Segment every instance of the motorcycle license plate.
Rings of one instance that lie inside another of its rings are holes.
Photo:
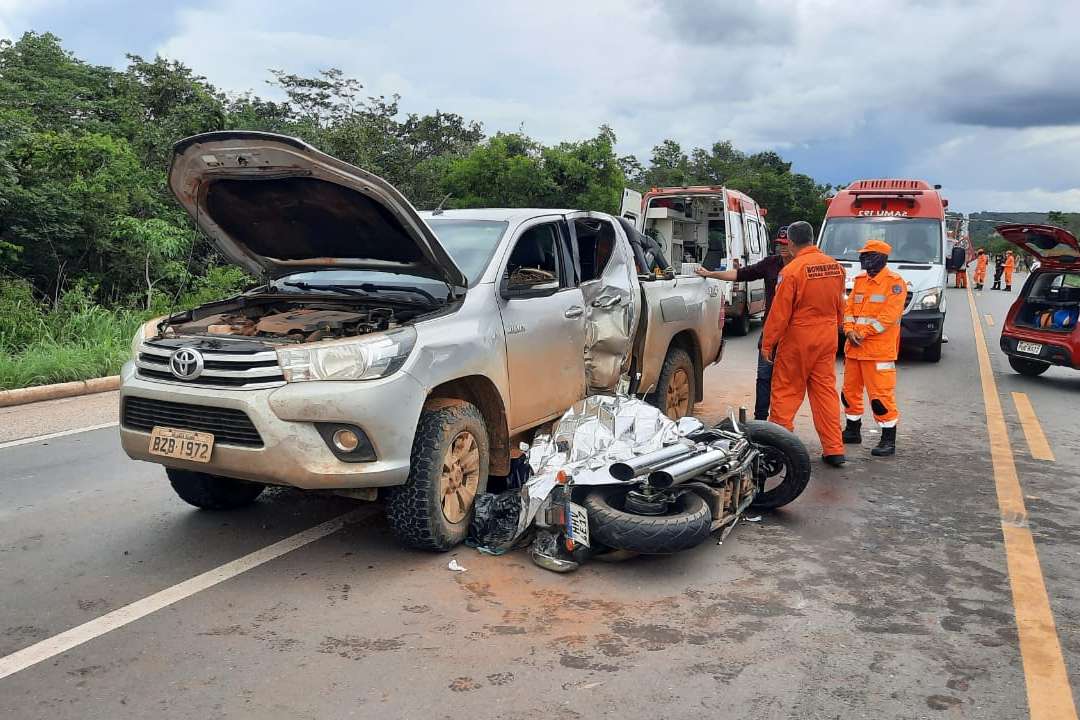
[[[590,547],[590,540],[588,518],[587,512],[585,508],[573,503],[568,503],[569,509],[569,520],[567,530],[568,537],[573,540],[576,544],[580,544],[586,547]]]
[[[1017,345],[1017,351],[1022,353],[1034,355],[1041,355],[1042,345],[1043,344],[1021,341]]]
[[[149,450],[150,454],[198,462],[209,462],[214,442],[214,434],[158,426],[152,428]]]

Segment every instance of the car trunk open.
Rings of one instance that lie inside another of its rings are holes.
[[[1033,275],[1025,289],[1021,304],[1013,321],[1016,326],[1053,332],[1070,333],[1075,329],[1080,311],[1080,269],[1077,272],[1042,270]]]

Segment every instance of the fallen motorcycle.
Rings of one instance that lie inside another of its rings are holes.
[[[550,569],[566,572],[593,555],[614,550],[640,554],[666,554],[688,549],[703,543],[712,533],[732,526],[747,509],[776,509],[793,501],[803,492],[811,477],[808,451],[796,435],[775,424],[761,421],[738,421],[732,418],[714,427],[691,432],[678,441],[654,451],[609,464],[606,469],[615,482],[610,484],[577,486],[571,473],[563,472],[536,522],[540,534],[533,550],[534,561]]]

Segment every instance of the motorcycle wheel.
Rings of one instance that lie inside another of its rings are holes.
[[[805,446],[799,438],[782,426],[767,421],[749,420],[740,425],[751,441],[759,447],[762,489],[751,504],[752,508],[765,510],[778,508],[788,504],[801,495],[810,480],[811,468],[809,455]],[[730,431],[732,427],[730,420],[723,420],[717,427]]]
[[[709,536],[712,519],[711,512],[703,499],[693,492],[684,492],[673,504],[669,514],[656,516],[631,514],[622,508],[626,490],[615,488],[603,488],[592,491],[584,500],[590,523],[590,535],[593,540],[611,548],[645,554],[669,554],[699,545]]]

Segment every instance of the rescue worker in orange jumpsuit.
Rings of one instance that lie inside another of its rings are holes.
[[[821,443],[823,461],[837,468],[846,462],[841,432],[835,373],[835,361],[839,328],[843,313],[844,270],[837,262],[820,251],[813,243],[814,235],[810,223],[799,221],[788,226],[788,238],[795,256],[780,272],[773,301],[763,331],[761,352],[765,359],[774,362],[770,403],[770,420],[790,430],[794,429],[794,417],[808,394],[815,427]]]
[[[895,454],[896,427],[899,417],[895,396],[896,368],[900,336],[900,321],[904,308],[906,296],[905,280],[885,265],[892,247],[880,240],[870,240],[859,251],[860,263],[864,271],[857,275],[846,305],[843,330],[846,338],[844,380],[841,397],[847,420],[842,440],[848,444],[861,444],[861,425],[864,408],[863,401],[864,388],[869,397],[873,416],[881,428],[880,443],[871,451],[873,456],[890,456]]]
[[[988,255],[984,249],[979,249],[977,253],[976,266],[974,276],[975,289],[981,291],[984,285],[988,263]]]
[[[1011,250],[1006,252],[1006,257],[1004,267],[1005,289],[1007,291],[1011,291],[1012,276],[1015,269],[1016,260],[1014,255]]]

